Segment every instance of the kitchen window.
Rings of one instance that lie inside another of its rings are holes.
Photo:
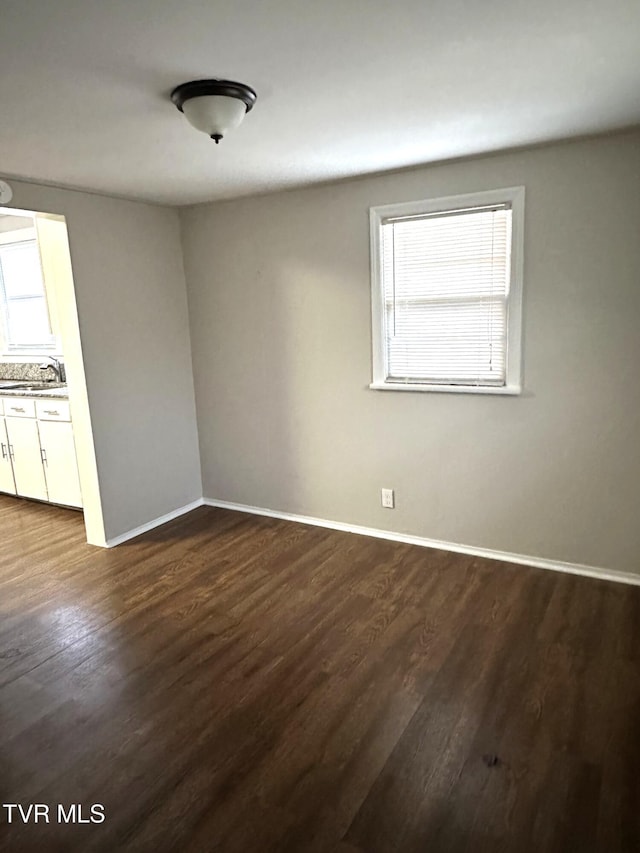
[[[55,350],[56,342],[51,326],[38,244],[35,238],[31,239],[22,231],[17,231],[12,242],[0,241],[0,317],[5,348],[8,353],[35,350]],[[10,235],[4,234],[5,240]]]

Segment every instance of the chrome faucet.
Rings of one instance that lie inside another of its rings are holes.
[[[63,381],[62,380],[62,371],[61,364],[59,360],[51,356],[47,356],[47,361],[46,361],[39,365],[40,370],[45,370],[49,369],[53,370],[59,382]]]

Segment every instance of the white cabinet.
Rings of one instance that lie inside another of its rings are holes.
[[[4,418],[0,416],[0,492],[3,492],[15,495],[16,491],[8,439],[6,431],[6,427]]]
[[[5,397],[0,403],[0,491],[29,498],[81,508],[82,502],[69,404],[67,400],[47,399],[11,398]],[[3,409],[5,418],[1,417]]]
[[[48,420],[39,422],[40,445],[41,449],[49,501],[69,506],[81,507],[82,503],[72,427],[70,422]]]
[[[48,495],[44,470],[42,463],[38,424],[35,419],[22,416],[16,417],[11,416],[5,419],[10,453],[12,460],[16,491],[20,496],[47,501]]]

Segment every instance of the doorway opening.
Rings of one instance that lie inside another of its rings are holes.
[[[0,207],[0,492],[20,498],[43,501],[83,511],[88,543],[104,546],[106,542],[103,520],[67,228],[65,216]]]

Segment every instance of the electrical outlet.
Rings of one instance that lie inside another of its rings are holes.
[[[382,488],[381,491],[381,496],[382,506],[386,508],[394,508],[395,504],[394,499],[394,489]]]

